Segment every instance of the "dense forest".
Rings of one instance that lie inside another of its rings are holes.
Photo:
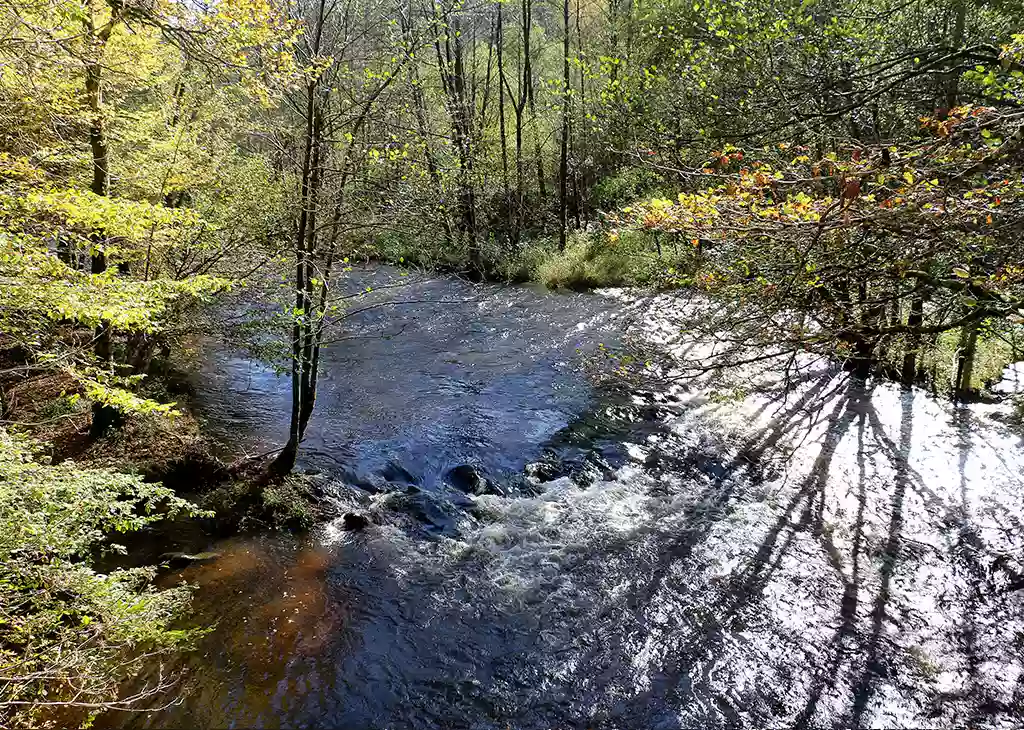
[[[336,0],[176,2],[165,0],[8,0],[0,14],[0,598],[0,721],[5,727],[62,727],[140,700],[118,689],[146,657],[175,650],[195,637],[173,626],[189,600],[186,588],[155,592],[149,567],[100,572],[97,562],[116,536],[180,514],[206,518],[211,505],[189,503],[157,480],[174,460],[155,445],[186,453],[202,438],[174,389],[193,334],[213,326],[283,362],[292,393],[289,438],[269,460],[245,464],[232,476],[246,501],[288,479],[315,408],[322,346],[359,300],[335,285],[353,265],[372,260],[486,281],[539,281],[556,290],[628,286],[684,291],[715,304],[677,326],[720,342],[713,356],[690,364],[699,373],[757,359],[813,353],[844,363],[858,377],[883,377],[960,400],[976,399],[1021,353],[1024,300],[1024,9],[1018,0]],[[211,302],[256,300],[265,316],[242,325],[212,322]]]

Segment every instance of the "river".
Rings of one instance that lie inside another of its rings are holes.
[[[325,474],[326,499],[372,517],[374,525],[358,533],[327,523],[306,537],[248,536],[208,544],[222,557],[167,577],[197,584],[194,621],[216,625],[197,650],[165,670],[186,677],[191,689],[178,704],[156,712],[108,715],[107,725],[125,728],[501,728],[1019,727],[1024,718],[1024,457],[1021,438],[999,421],[999,406],[956,406],[884,383],[861,384],[824,363],[806,368],[792,388],[763,379],[743,397],[724,397],[710,384],[621,385],[600,375],[614,363],[603,355],[629,334],[671,352],[671,297],[644,298],[615,293],[561,294],[372,270],[349,274],[349,287],[375,287],[324,353],[323,381],[301,466]],[[288,381],[266,367],[211,342],[196,377],[197,402],[208,426],[237,452],[256,452],[281,444],[287,428]]]

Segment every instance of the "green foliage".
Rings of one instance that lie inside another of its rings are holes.
[[[108,363],[94,363],[88,350],[68,348],[68,330],[106,328],[113,336],[161,333],[179,314],[182,301],[203,302],[233,286],[229,279],[208,274],[175,277],[159,276],[148,259],[155,251],[167,250],[180,233],[203,225],[195,213],[59,187],[48,173],[26,159],[0,153],[0,277],[5,295],[0,305],[0,327],[8,346],[17,343],[31,353],[36,367],[60,369],[77,379],[90,399],[112,406],[123,412],[169,412],[172,407],[135,396],[132,391],[142,374],[129,378],[113,371]],[[111,267],[98,275],[71,264],[78,250],[88,257],[98,253],[126,263],[140,258],[145,250],[147,259],[143,278],[132,278]],[[63,259],[49,245],[54,237],[58,251],[63,247]]]
[[[28,443],[0,429],[0,619],[0,674],[4,679],[0,693],[0,721],[7,727],[66,727],[71,722],[83,722],[103,705],[118,706],[119,684],[138,670],[146,653],[159,654],[180,646],[192,637],[170,626],[187,606],[189,591],[185,587],[162,592],[150,588],[151,570],[120,570],[102,575],[89,566],[97,548],[108,546],[108,536],[140,530],[159,520],[181,513],[196,514],[195,508],[161,486],[144,482],[139,478],[105,470],[81,469],[68,461],[54,467],[35,462]],[[149,686],[148,691],[164,691],[166,686]],[[55,711],[62,703],[69,703],[61,714]]]
[[[374,259],[398,265],[413,265],[434,270],[443,270],[458,269],[463,266],[467,256],[467,248],[464,241],[454,241],[445,246],[438,246],[438,240],[423,236],[416,236],[401,232],[382,232],[349,251],[353,259]]]
[[[216,515],[215,522],[218,530],[225,533],[244,532],[254,532],[262,530],[285,530],[295,532],[306,531],[329,516],[322,499],[314,492],[313,477],[293,474],[277,481],[256,484],[248,480],[233,480],[223,483],[202,496],[199,503]]]
[[[646,231],[688,241],[695,253],[686,272],[696,287],[722,301],[740,304],[703,319],[699,326],[732,333],[738,349],[755,343],[789,352],[810,351],[866,364],[880,358],[909,383],[915,372],[927,372],[938,387],[960,393],[971,392],[1001,369],[1010,352],[990,335],[1024,319],[1024,257],[1016,234],[1024,213],[1024,192],[1019,155],[1024,134],[1019,115],[994,108],[961,106],[938,117],[921,117],[919,134],[898,144],[853,144],[817,159],[809,148],[785,143],[744,150],[730,145],[711,151],[696,179],[704,183],[671,199],[656,198],[631,205],[609,218],[613,238],[627,232]],[[917,357],[917,370],[903,361]]]
[[[652,168],[641,166],[630,166],[602,178],[595,184],[593,192],[593,203],[602,210],[616,210],[642,198],[656,196],[659,189],[665,185],[664,179]]]
[[[7,334],[40,327],[45,319],[53,323],[72,321],[82,326],[95,327],[104,322],[119,332],[155,332],[172,302],[183,297],[202,298],[230,288],[231,282],[223,278],[202,275],[183,280],[158,279],[146,281],[125,279],[112,270],[95,275],[72,269],[41,247],[16,246],[8,241],[0,249],[0,274],[8,297],[0,308]]]
[[[564,252],[557,252],[538,267],[538,279],[548,287],[555,289],[583,290],[592,288],[623,285],[629,283],[629,260],[620,252],[612,252],[591,236],[575,236],[567,244]]]
[[[689,269],[691,254],[687,245],[680,246],[679,241],[673,236],[659,236],[637,231],[628,231],[618,235],[580,233],[570,236],[565,251],[560,253],[552,247],[546,259],[536,267],[536,278],[550,288],[577,290],[617,286],[678,286],[681,281],[678,272]]]
[[[557,240],[544,237],[535,237],[526,241],[518,252],[510,252],[496,242],[484,250],[485,261],[491,262],[489,268],[493,277],[499,280],[516,282],[533,281],[540,281],[540,267],[557,255]]]

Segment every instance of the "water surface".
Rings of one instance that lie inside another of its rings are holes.
[[[325,379],[309,441],[307,463],[333,474],[332,499],[373,516],[376,526],[357,534],[326,524],[306,538],[241,538],[213,545],[223,557],[182,573],[197,585],[196,621],[218,623],[199,651],[181,661],[195,689],[175,708],[114,718],[120,727],[569,728],[1018,727],[1024,719],[1024,461],[1020,437],[995,418],[997,406],[952,407],[915,390],[855,381],[824,364],[809,366],[791,384],[760,378],[744,399],[722,397],[714,380],[703,387],[645,383],[625,390],[598,386],[582,355],[633,331],[672,351],[671,301],[609,296],[561,295],[438,279],[421,281],[395,297],[446,302],[373,309],[353,318],[346,334],[324,357]],[[260,449],[281,442],[288,384],[251,362],[212,351],[198,383],[208,419],[243,448]],[[478,497],[452,486],[449,469],[468,463],[500,487]]]

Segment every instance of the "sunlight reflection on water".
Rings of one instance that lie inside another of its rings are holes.
[[[488,728],[610,727],[627,728],[1019,726],[1024,710],[1024,461],[1020,437],[992,418],[999,406],[956,407],[890,384],[861,384],[824,366],[809,367],[793,390],[770,384],[772,372],[748,375],[750,396],[725,401],[675,385],[610,403],[557,396],[566,374],[546,366],[521,373],[513,391],[486,384],[469,397],[451,390],[424,395],[426,416],[411,415],[401,438],[430,454],[401,464],[419,477],[418,464],[457,464],[468,447],[508,451],[477,460],[492,477],[547,451],[591,463],[609,442],[618,443],[618,462],[544,481],[533,479],[532,493],[477,496],[455,535],[428,539],[392,515],[379,498],[339,496],[350,508],[373,512],[378,525],[356,534],[329,523],[304,541],[269,537],[224,542],[220,560],[184,571],[184,578],[199,585],[197,619],[220,621],[200,653],[188,659],[198,689],[177,708],[152,716],[122,717],[124,727],[177,727],[187,718],[200,726]],[[670,324],[672,299],[662,298],[635,327],[666,347],[680,346]],[[576,332],[571,318],[622,295],[612,294],[603,302],[581,296],[544,304],[569,308],[564,323],[547,310],[545,325]],[[521,355],[475,342],[482,372],[505,373]],[[479,439],[445,427],[443,415],[487,408],[488,421],[462,420]],[[539,362],[550,362],[535,339],[515,343]],[[364,433],[366,424],[344,424],[345,433]],[[349,367],[346,379],[374,377]],[[336,425],[324,417],[323,435]]]

